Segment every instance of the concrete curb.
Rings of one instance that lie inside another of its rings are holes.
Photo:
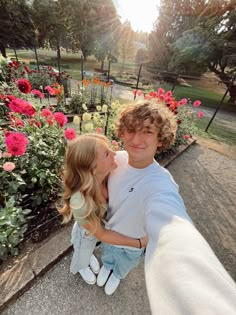
[[[26,255],[10,269],[6,270],[0,277],[0,312],[7,304],[15,299],[25,292],[32,284],[35,279],[43,274],[53,265],[72,249],[70,242],[71,224],[56,232],[56,233],[46,242],[36,249]]]
[[[58,231],[44,243],[39,247],[21,258],[12,268],[5,271],[0,277],[0,311],[26,291],[33,283],[36,278],[42,275],[64,256],[72,250],[72,247],[70,241],[72,224],[69,224]],[[172,162],[193,144],[197,139],[190,139],[187,145],[182,145],[177,149],[176,153],[166,158],[159,163],[166,168]]]

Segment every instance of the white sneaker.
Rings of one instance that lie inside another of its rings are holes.
[[[91,267],[86,267],[88,268],[80,269],[79,272],[83,279],[86,283],[91,285],[96,283],[96,277],[95,275],[90,268]]]
[[[97,277],[97,285],[100,287],[102,287],[106,282],[110,274],[110,270],[108,270],[103,266],[102,266],[99,273]]]
[[[114,274],[115,273],[112,273],[109,279],[106,284],[105,289],[105,293],[108,295],[110,295],[114,293],[118,287],[120,282],[120,279],[117,278]]]
[[[97,259],[93,254],[90,259],[90,267],[94,274],[98,274],[100,270],[100,265]]]

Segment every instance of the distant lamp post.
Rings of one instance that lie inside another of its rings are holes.
[[[57,46],[57,62],[59,74],[58,75],[58,81],[60,82],[58,82],[60,85],[61,81],[61,68],[60,61],[61,57],[60,48],[60,40],[59,42],[58,38],[56,38]],[[58,12],[59,1],[58,0],[54,0],[52,1],[56,4],[57,8],[56,12]]]
[[[83,81],[84,78],[84,72],[83,65],[84,57],[83,59],[83,54],[81,51],[81,80]],[[83,83],[82,81],[82,85]]]

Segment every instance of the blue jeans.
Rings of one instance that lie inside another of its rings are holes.
[[[102,249],[102,257],[101,255],[102,262],[104,266],[107,270],[113,270],[114,275],[119,279],[124,279],[132,269],[138,265],[144,253],[144,249],[139,249],[131,250],[126,248],[122,248],[107,244],[104,243],[101,245]]]
[[[76,223],[75,223],[72,230],[71,239],[71,243],[73,244],[74,250],[74,251],[71,263],[70,270],[71,273],[75,274],[81,269],[83,269],[89,266],[90,260],[96,246],[97,240],[93,235],[87,235],[85,234],[89,232],[88,231]]]

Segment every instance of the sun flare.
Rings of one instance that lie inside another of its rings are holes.
[[[156,20],[158,16],[158,10],[159,0],[113,0],[116,7],[118,13],[121,17],[122,22],[129,20],[134,31],[141,31],[150,33],[153,28],[153,25]]]

